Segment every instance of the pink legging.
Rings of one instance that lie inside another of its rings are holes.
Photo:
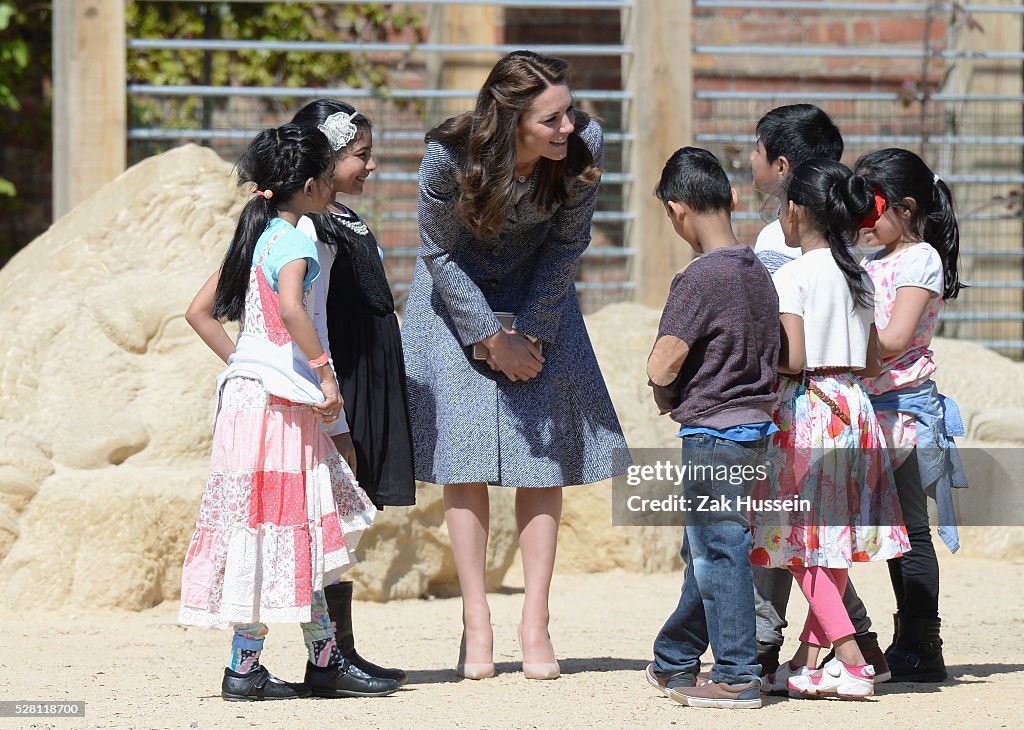
[[[819,566],[790,566],[789,569],[797,581],[809,605],[809,609],[800,640],[809,644],[821,647],[828,647],[837,640],[855,633],[842,599],[848,580],[848,570],[844,568],[830,568]]]

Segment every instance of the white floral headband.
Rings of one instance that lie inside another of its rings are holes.
[[[341,112],[334,113],[327,117],[325,121],[317,127],[327,138],[333,151],[337,151],[348,145],[355,137],[357,133],[357,127],[351,120],[358,113],[354,111],[352,114]]]

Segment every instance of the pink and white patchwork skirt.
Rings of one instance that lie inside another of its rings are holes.
[[[224,383],[214,429],[211,468],[194,533],[184,561],[179,623],[209,627],[225,627],[232,623],[310,622],[312,593],[335,581],[355,560],[354,550],[363,531],[371,525],[376,510],[321,426],[320,418],[311,407],[267,394],[260,380],[234,376]]]

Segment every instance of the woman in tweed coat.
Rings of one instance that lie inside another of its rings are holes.
[[[620,427],[586,332],[574,285],[578,259],[588,245],[602,161],[601,126],[573,108],[565,61],[519,50],[498,61],[481,90],[474,111],[448,120],[427,133],[428,148],[419,173],[419,219],[421,246],[402,330],[409,389],[416,475],[421,480],[444,485],[445,515],[462,592],[464,632],[458,665],[459,674],[475,679],[493,676],[492,633],[484,580],[488,531],[488,484],[516,488],[516,517],[524,566],[525,594],[520,635],[526,677],[554,679],[560,671],[548,633],[548,599],[564,486],[593,483],[623,472],[628,461]],[[512,329],[503,329],[493,312],[515,313]],[[486,346],[487,360],[472,359],[473,344]]]

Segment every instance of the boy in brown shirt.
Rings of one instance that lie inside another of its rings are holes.
[[[655,193],[664,203],[675,230],[700,256],[674,277],[646,372],[659,410],[680,424],[683,464],[688,468],[682,486],[687,517],[681,554],[687,566],[680,601],[654,642],[655,661],[647,669],[648,681],[677,702],[694,707],[751,708],[761,707],[752,582],[749,554],[751,539],[742,497],[749,497],[757,478],[764,474],[770,437],[779,342],[778,299],[770,277],[749,246],[737,241],[730,222],[736,196],[718,160],[706,150],[686,146],[674,153],[665,166]],[[700,658],[710,644],[716,658],[708,681],[698,681]]]

